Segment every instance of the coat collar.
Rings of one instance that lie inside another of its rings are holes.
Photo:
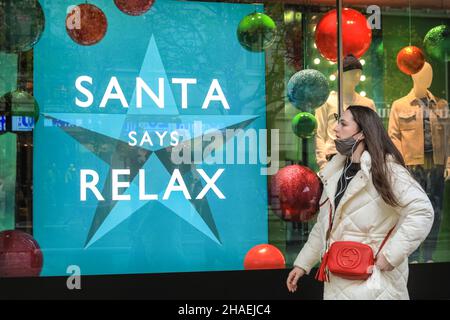
[[[366,149],[362,154],[360,160],[361,169],[352,180],[349,185],[337,208],[334,208],[334,200],[338,181],[342,174],[344,167],[346,157],[338,153],[332,159],[324,168],[323,170],[319,172],[319,176],[323,183],[324,189],[330,200],[331,205],[338,215],[340,209],[350,198],[364,188],[371,179],[371,157],[368,151]]]
[[[324,183],[343,169],[346,160],[346,156],[337,153],[325,167],[319,172],[319,176]],[[368,151],[366,149],[362,154],[360,159],[361,169],[362,173],[368,178],[370,177],[371,163],[371,157]]]
[[[415,96],[414,89],[412,89],[408,94],[406,97],[408,102],[412,105],[415,104],[419,104],[420,106],[421,102],[420,99]],[[437,102],[437,100],[435,96],[428,90],[427,91],[427,96],[430,102],[431,102],[434,104],[438,103]]]

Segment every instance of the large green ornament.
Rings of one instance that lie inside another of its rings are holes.
[[[446,25],[439,25],[429,30],[424,39],[424,46],[426,53],[434,59],[444,61],[450,61],[450,27]]]
[[[306,112],[302,112],[298,114],[292,119],[292,129],[293,131],[298,137],[303,138],[310,138],[315,135],[317,128],[317,120],[316,120],[315,116],[310,113]]]
[[[261,52],[268,48],[275,42],[276,30],[276,25],[274,21],[267,15],[259,12],[255,12],[244,17],[240,22],[237,31],[237,36],[240,43],[244,48],[250,51],[255,52]]]
[[[45,25],[45,20],[44,13],[38,0],[8,0],[6,1],[0,1],[0,51],[7,52],[21,52],[30,50],[39,40],[43,32]]]
[[[10,92],[6,94],[0,98],[0,114],[8,116],[17,116],[32,117],[37,122],[39,115],[39,109],[38,105],[36,101],[32,95],[22,90],[15,90],[17,91]],[[11,110],[10,115],[8,111],[8,110]]]
[[[303,111],[307,111],[309,112],[325,103],[328,98],[330,92],[328,82],[325,76],[319,71],[312,69],[305,69],[294,74],[289,80],[287,88],[287,94],[290,102],[297,108]]]

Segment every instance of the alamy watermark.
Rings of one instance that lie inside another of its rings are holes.
[[[81,268],[77,265],[69,265],[67,268],[66,273],[71,275],[67,278],[66,285],[69,290],[81,290]]]

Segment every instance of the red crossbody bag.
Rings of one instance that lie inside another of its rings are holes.
[[[326,249],[319,268],[316,274],[316,279],[320,281],[329,281],[328,273],[330,272],[334,275],[347,279],[354,280],[366,280],[371,276],[373,266],[378,255],[393,231],[395,226],[391,228],[374,257],[372,249],[369,245],[358,242],[350,241],[334,241],[328,249],[329,240],[333,224],[332,209],[330,203],[329,222],[329,227],[326,236]],[[329,200],[327,199],[321,206]]]

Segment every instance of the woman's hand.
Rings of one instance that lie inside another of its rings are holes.
[[[299,278],[303,276],[306,273],[304,269],[298,267],[294,267],[290,273],[289,273],[286,284],[287,284],[287,287],[290,292],[295,292],[297,289],[297,285]]]
[[[377,256],[376,265],[380,271],[392,271],[394,268],[386,259],[384,255],[381,253]]]

